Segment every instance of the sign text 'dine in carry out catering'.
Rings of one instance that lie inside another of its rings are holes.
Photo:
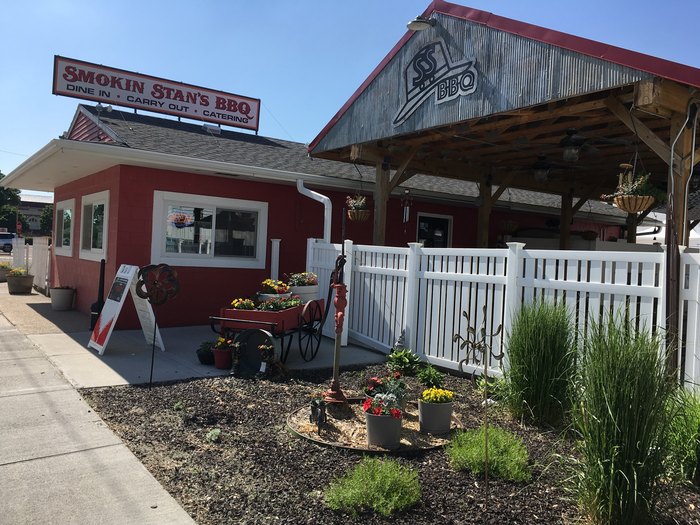
[[[215,91],[199,87],[63,57],[54,56],[53,94],[61,95],[178,116],[258,131],[260,100],[219,91]]]

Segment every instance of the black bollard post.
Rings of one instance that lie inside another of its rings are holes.
[[[98,297],[96,302],[91,305],[91,309],[90,330],[93,331],[97,323],[98,318],[104,305],[104,292],[105,270],[105,261],[103,258],[100,263],[100,270],[98,288]]]

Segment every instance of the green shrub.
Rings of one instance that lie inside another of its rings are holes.
[[[417,473],[394,460],[381,460],[374,458],[365,457],[356,467],[345,476],[331,483],[325,492],[325,500],[330,509],[349,512],[356,516],[358,511],[373,510],[385,517],[411,507],[420,500],[421,493]]]
[[[219,441],[221,436],[221,429],[219,428],[214,428],[207,432],[207,433],[205,437],[206,441],[210,443],[214,443]]]
[[[592,325],[584,346],[580,369],[579,396],[574,413],[575,427],[580,434],[581,459],[576,466],[577,495],[583,508],[593,523],[632,524],[648,522],[658,494],[659,480],[663,478],[665,458],[669,448],[665,440],[671,412],[667,409],[678,386],[667,376],[664,360],[660,353],[660,338],[645,330],[635,331],[632,322],[619,316]]]
[[[672,417],[668,439],[671,452],[669,471],[680,479],[693,481],[696,485],[700,486],[700,397],[682,388],[674,399],[669,409]]]
[[[421,367],[417,373],[417,377],[421,385],[422,385],[426,388],[442,388],[445,379],[445,375],[430,364],[426,364],[425,366]]]
[[[399,372],[405,376],[415,376],[422,365],[421,359],[409,349],[405,348],[394,348],[391,353],[387,357],[387,367],[393,372]]]
[[[509,369],[506,373],[506,404],[515,418],[530,417],[537,423],[555,426],[562,424],[571,406],[571,390],[575,373],[575,352],[573,346],[573,334],[570,317],[564,305],[556,305],[545,302],[538,302],[524,306],[517,312],[507,346]]]
[[[508,480],[517,481],[528,481],[531,475],[528,466],[528,453],[520,438],[509,432],[499,427],[488,427],[488,475]],[[446,450],[452,467],[458,470],[467,469],[476,474],[483,474],[485,465],[485,436],[484,427],[459,433],[448,446]]]

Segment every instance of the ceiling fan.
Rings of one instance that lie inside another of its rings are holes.
[[[537,160],[531,167],[534,179],[539,182],[546,182],[551,171],[557,169],[569,169],[576,166],[566,163],[561,163],[549,160],[543,153],[537,156]]]
[[[580,152],[584,148],[596,150],[592,144],[606,144],[631,146],[631,141],[624,139],[612,139],[597,137],[592,138],[579,134],[577,128],[567,128],[566,135],[558,144],[563,148],[562,157],[565,162],[574,162],[578,161]]]

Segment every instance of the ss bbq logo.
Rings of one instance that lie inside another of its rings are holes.
[[[417,110],[419,106],[433,94],[435,94],[435,104],[440,104],[475,92],[477,85],[477,73],[474,65],[476,59],[469,59],[453,62],[442,39],[424,46],[416,53],[406,68],[404,77],[405,87],[405,102],[398,112],[393,122],[394,127],[403,123]]]

